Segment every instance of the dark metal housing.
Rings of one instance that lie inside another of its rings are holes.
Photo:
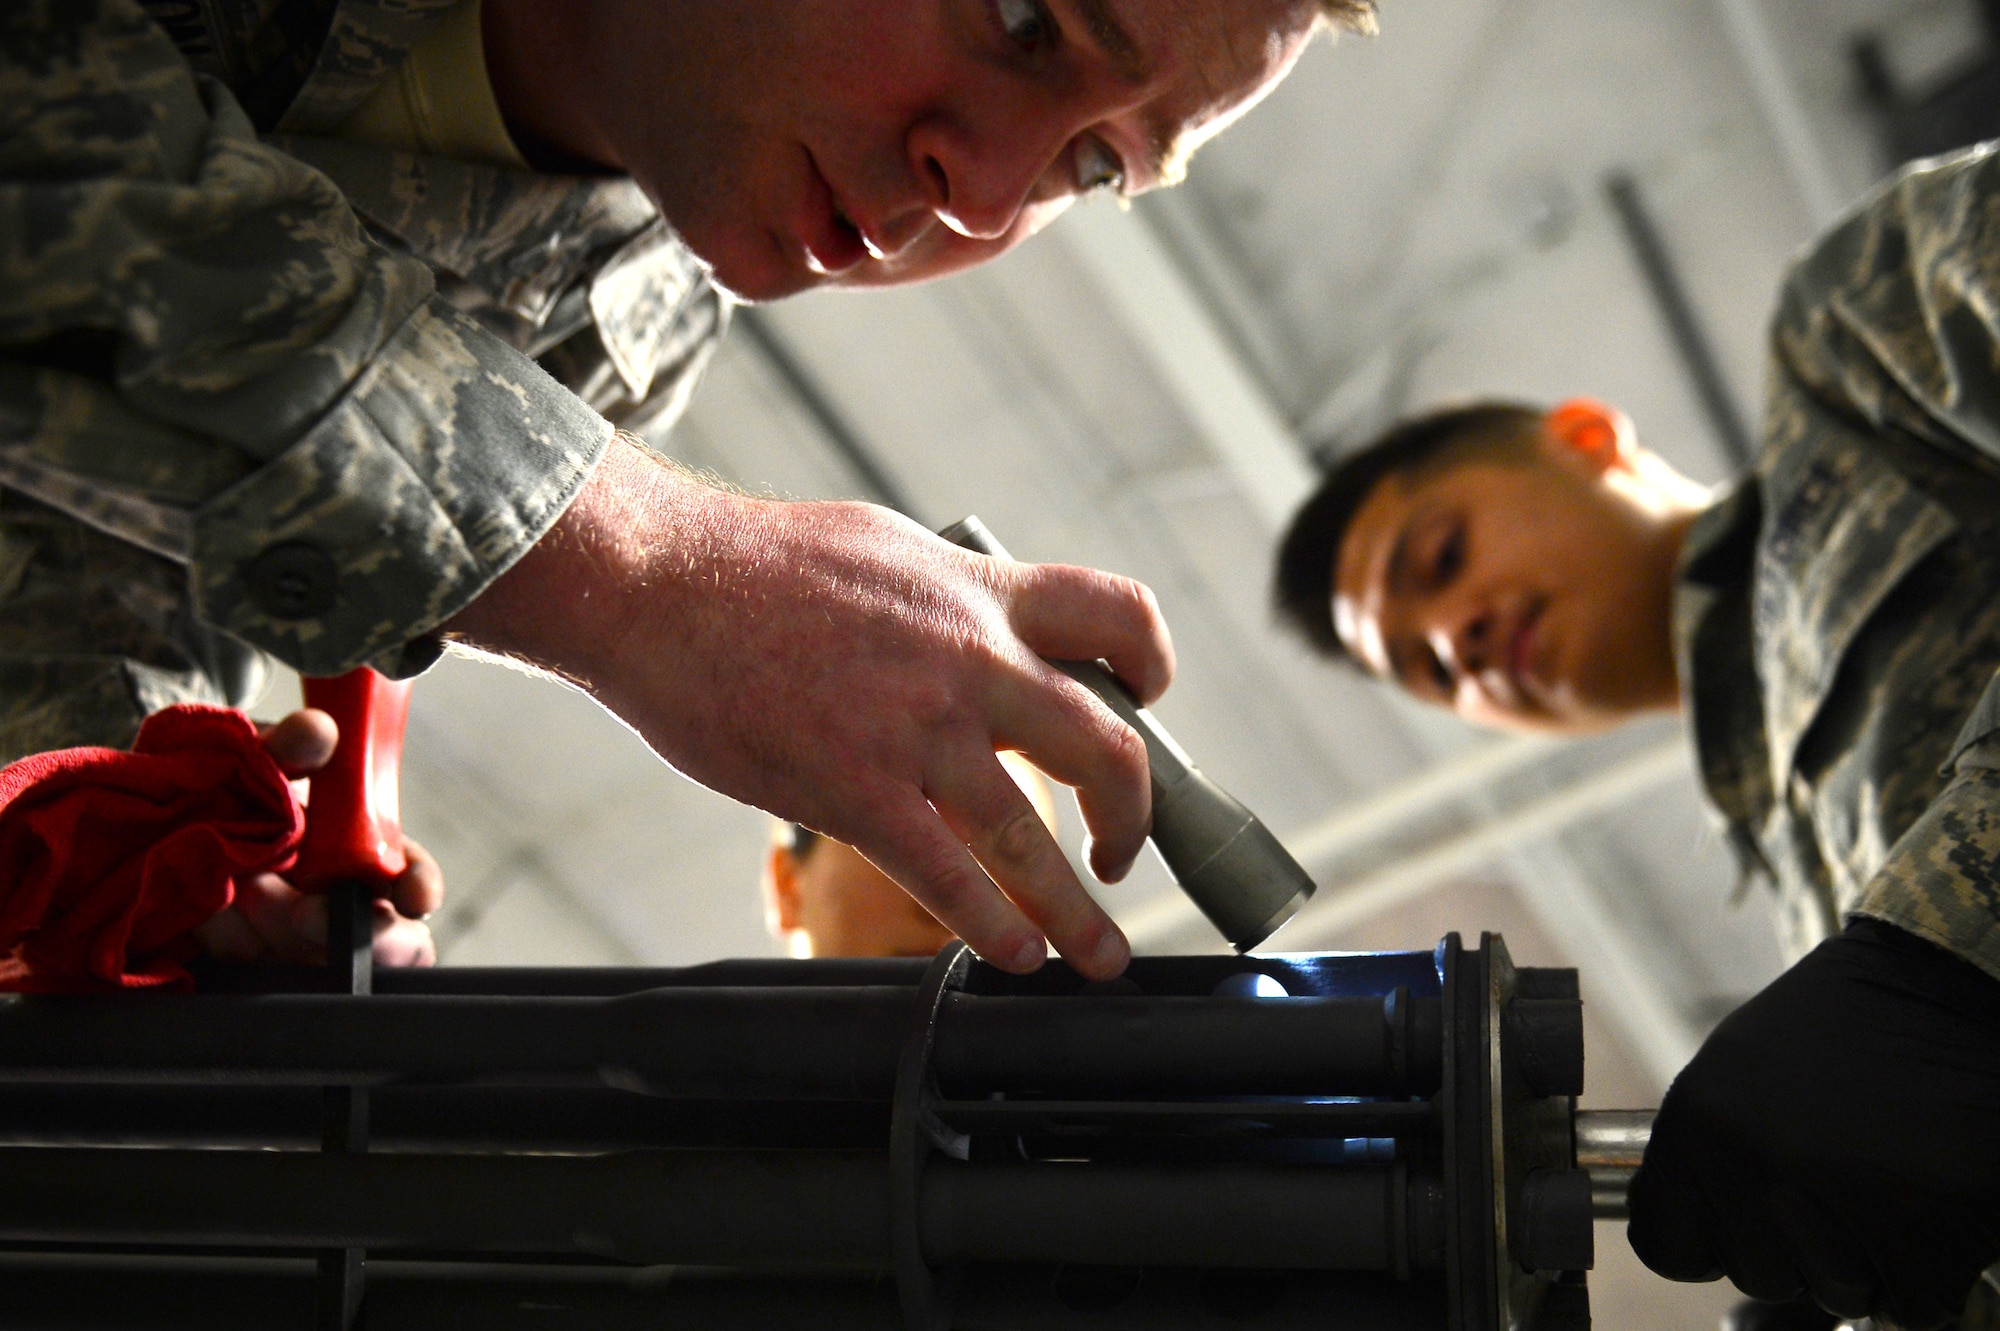
[[[0,1327],[407,1328],[1037,1328],[1285,1328],[1563,1331],[1588,1325],[1591,1187],[1576,1165],[1572,1098],[1581,1088],[1581,1026],[1574,971],[1514,969],[1497,937],[1469,951],[1450,935],[1432,953],[1140,958],[1120,981],[1087,985],[1058,962],[1027,978],[993,971],[956,946],[932,962],[729,962],[677,970],[457,970],[386,972],[332,994],[314,973],[211,971],[200,995],[0,1000]]]

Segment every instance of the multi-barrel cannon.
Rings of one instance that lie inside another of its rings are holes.
[[[1119,981],[1086,985],[1058,962],[1027,978],[998,973],[956,946],[933,961],[726,962],[677,970],[391,970],[332,994],[316,972],[210,971],[198,996],[0,997],[0,1325],[39,1328],[352,1326],[874,1328],[1297,1328],[1468,1331],[1586,1327],[1593,1212],[1616,1206],[1619,1178],[1583,1166],[1617,1163],[1621,1124],[1578,1116],[1583,1031],[1574,971],[1514,967],[1497,937],[1469,949],[1452,935],[1428,953],[1139,958]]]

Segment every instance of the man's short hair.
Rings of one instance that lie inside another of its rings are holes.
[[[1280,544],[1273,587],[1275,608],[1281,621],[1302,635],[1315,650],[1331,659],[1353,663],[1331,617],[1336,558],[1352,518],[1381,482],[1393,475],[1409,478],[1464,459],[1469,454],[1513,450],[1538,435],[1545,411],[1515,402],[1483,401],[1435,411],[1399,422],[1369,443],[1331,464],[1318,488],[1296,513]]]

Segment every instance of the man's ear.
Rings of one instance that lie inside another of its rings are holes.
[[[764,882],[767,926],[772,933],[782,938],[802,928],[800,863],[791,850],[783,846],[774,845],[769,848],[765,865]]]
[[[1589,465],[1598,473],[1630,465],[1637,456],[1636,432],[1629,416],[1608,404],[1589,398],[1573,398],[1559,404],[1546,414],[1542,423],[1546,437]]]

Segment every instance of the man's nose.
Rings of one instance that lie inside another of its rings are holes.
[[[918,124],[910,135],[909,148],[931,212],[954,232],[973,240],[995,240],[1008,236],[1071,136],[1044,111],[1041,115],[1005,116],[989,106],[976,120],[936,118]]]
[[[1488,608],[1479,605],[1461,604],[1448,609],[1432,635],[1432,650],[1452,669],[1453,675],[1476,674],[1493,664],[1495,627],[1493,616]]]

